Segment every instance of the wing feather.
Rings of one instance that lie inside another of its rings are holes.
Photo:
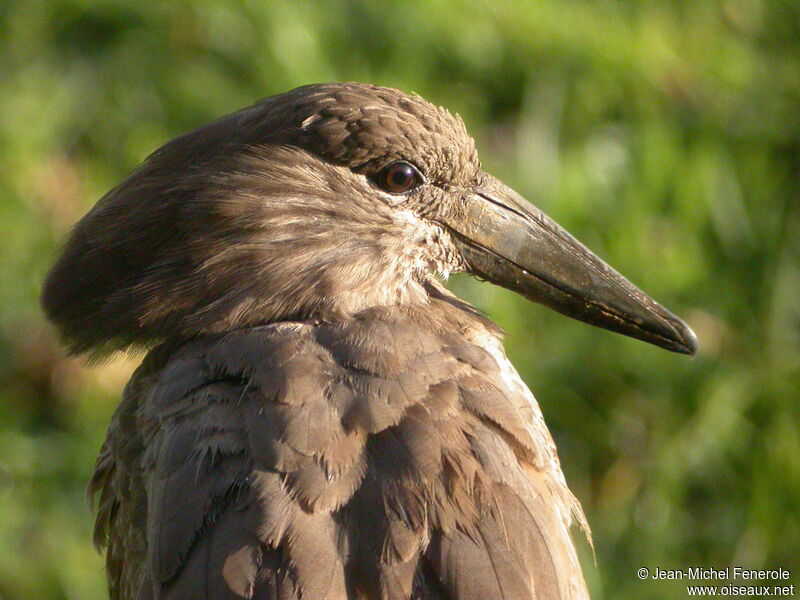
[[[546,431],[539,431],[533,401],[508,386],[495,354],[438,324],[424,327],[403,312],[374,309],[348,321],[333,323],[287,323],[244,330],[193,342],[167,356],[149,358],[129,386],[97,465],[91,488],[100,495],[96,540],[108,543],[108,567],[113,599],[182,598],[285,600],[346,600],[354,598],[396,600],[572,600],[586,597],[568,528],[574,500],[567,490]]]

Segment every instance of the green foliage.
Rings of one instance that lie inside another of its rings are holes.
[[[538,397],[556,437],[568,480],[587,510],[596,545],[596,568],[587,544],[582,544],[585,571],[595,598],[683,598],[682,585],[636,579],[636,568],[737,567],[794,569],[793,583],[800,585],[800,182],[800,4],[790,0],[658,1],[500,0],[496,2],[397,1],[256,1],[6,0],[0,4],[0,257],[0,589],[0,598],[92,600],[105,597],[102,562],[91,547],[91,522],[83,496],[84,484],[131,363],[123,361],[92,369],[64,358],[36,305],[39,286],[69,226],[144,157],[172,136],[269,95],[315,81],[360,80],[412,90],[461,114],[477,139],[486,166],[545,210],[626,275],[690,322],[700,336],[701,352],[694,361],[568,320],[496,288],[457,276],[451,285],[508,329],[508,352]]]

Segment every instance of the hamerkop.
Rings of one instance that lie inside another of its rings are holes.
[[[572,522],[587,527],[579,504],[566,485],[553,442],[535,400],[505,356],[498,327],[443,288],[436,276],[463,271],[513,290],[569,316],[679,352],[694,353],[697,341],[686,325],[616,272],[534,206],[483,170],[462,120],[414,95],[363,84],[310,85],[263,101],[166,143],[80,220],[45,284],[42,304],[73,352],[100,357],[125,348],[150,350],[127,386],[109,428],[89,487],[98,499],[95,541],[106,548],[109,589],[113,599],[506,600],[587,598],[587,593],[569,530]]]

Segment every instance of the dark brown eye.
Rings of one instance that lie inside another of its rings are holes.
[[[422,177],[414,166],[404,161],[398,161],[390,164],[383,169],[379,174],[377,178],[377,182],[380,187],[386,191],[393,194],[400,194],[408,192],[419,186],[423,181]]]

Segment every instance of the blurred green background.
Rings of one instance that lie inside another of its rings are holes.
[[[792,569],[791,582],[800,587],[800,123],[800,3],[795,0],[657,1],[650,2],[557,0],[470,2],[151,1],[3,0],[0,4],[0,472],[0,598],[93,600],[106,597],[102,561],[93,549],[84,486],[122,387],[136,361],[123,358],[95,369],[64,355],[37,306],[38,288],[69,227],[103,194],[152,151],[177,134],[265,97],[306,83],[335,80],[365,81],[412,90],[462,115],[479,144],[485,166],[531,199],[649,293],[689,321],[699,335],[702,350],[693,360],[569,320],[487,284],[456,276],[450,285],[507,328],[509,354],[537,395],[559,445],[564,470],[594,529],[596,565],[586,542],[579,542],[585,573],[595,598],[685,598],[684,584],[637,580],[636,568],[740,567]]]

